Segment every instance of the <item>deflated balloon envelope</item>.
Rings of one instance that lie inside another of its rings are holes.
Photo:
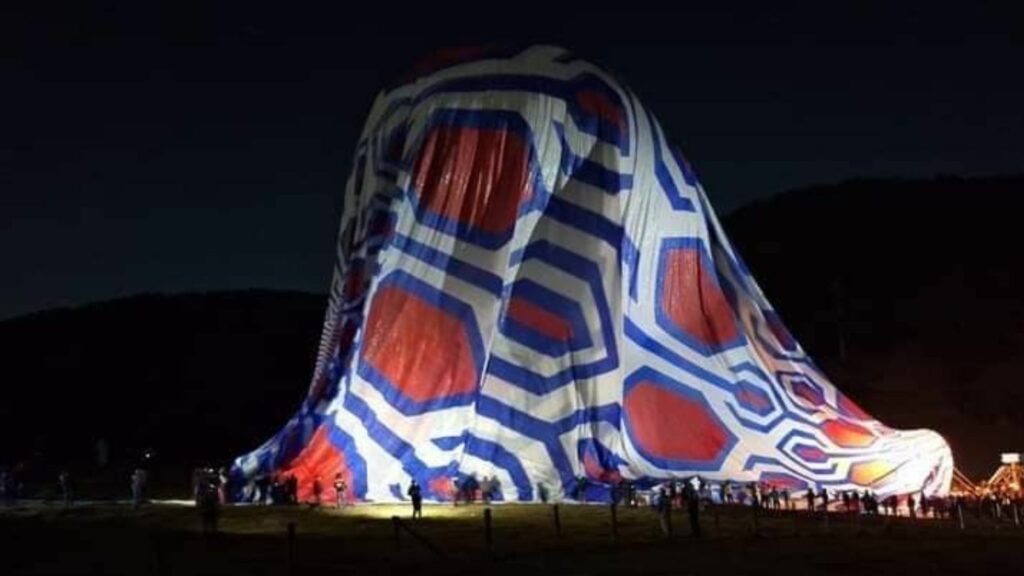
[[[350,498],[378,501],[402,500],[414,478],[428,500],[450,500],[456,488],[486,482],[498,500],[538,500],[541,483],[556,497],[607,501],[611,486],[626,479],[643,488],[677,477],[766,483],[778,488],[870,489],[880,495],[948,492],[954,465],[946,442],[934,431],[896,431],[875,420],[833,386],[795,342],[726,238],[691,167],[641,102],[609,74],[557,48],[540,46],[520,51],[476,52],[464,61],[446,57],[418,68],[421,74],[377,97],[361,136],[346,189],[336,265],[313,383],[296,416],[262,447],[236,461],[233,473],[239,487],[259,475],[282,473],[298,478],[300,499],[309,496],[314,478],[344,478]]]

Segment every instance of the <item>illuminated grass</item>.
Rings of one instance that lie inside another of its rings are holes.
[[[296,523],[296,568],[304,574],[428,573],[520,573],[524,570],[542,574],[722,573],[859,574],[872,570],[903,574],[982,573],[1008,562],[1024,561],[1024,528],[975,524],[963,534],[948,522],[917,522],[831,517],[827,531],[820,515],[788,514],[759,517],[760,537],[754,537],[750,508],[721,509],[716,527],[712,514],[703,516],[704,539],[691,539],[684,514],[676,512],[673,539],[666,541],[652,510],[620,508],[618,540],[612,538],[610,510],[605,506],[560,506],[562,534],[556,535],[550,505],[493,505],[493,548],[488,551],[483,534],[484,506],[424,506],[424,520],[405,522],[446,557],[442,560],[403,530],[397,547],[391,516],[409,517],[410,506],[379,505],[314,510],[307,507],[237,507],[224,510],[220,536],[203,538],[196,509],[179,506],[148,506],[135,513],[129,507],[106,505],[63,510],[56,508],[0,511],[0,535],[17,570],[4,573],[47,574],[87,573],[150,574],[287,574],[287,524]]]

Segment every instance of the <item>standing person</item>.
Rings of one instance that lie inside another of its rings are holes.
[[[191,477],[191,492],[193,504],[198,511],[201,508],[203,491],[203,477],[200,469],[194,467]]]
[[[671,502],[669,494],[663,485],[659,490],[656,505],[660,524],[663,532],[666,538],[671,537]]]
[[[229,480],[226,469],[222,467],[219,470],[217,475],[218,483],[218,493],[219,503],[223,505],[229,503]]]
[[[475,503],[477,493],[480,487],[479,481],[477,479],[475,473],[463,478],[462,487],[462,491],[464,495],[464,499],[467,504]]]
[[[288,497],[288,502],[291,504],[298,504],[298,479],[294,474],[290,474],[286,481]]]
[[[576,480],[576,498],[579,502],[586,503],[586,491],[588,482],[586,477],[581,475]]]
[[[138,509],[141,505],[143,501],[145,481],[145,474],[142,469],[136,468],[131,477],[132,504],[134,509]]]
[[[546,504],[549,500],[549,492],[548,488],[546,484],[541,481],[538,485],[538,494],[540,499],[542,503]]]
[[[286,474],[281,474],[278,479],[280,496],[279,500],[281,504],[290,505],[291,503],[291,478]],[[275,502],[279,501],[275,498]]]
[[[347,487],[346,483],[341,474],[342,473],[337,473],[334,480],[334,486],[336,493],[336,502],[338,509],[345,505],[345,494]]]
[[[703,506],[714,502],[713,497],[713,486],[711,482],[702,480],[698,478],[699,483],[698,496]]]
[[[491,501],[503,499],[502,485],[500,479],[496,476],[491,476],[491,485],[490,489],[491,493]]]
[[[211,467],[205,470],[205,481],[209,484],[210,488],[213,492],[214,496],[218,498],[219,503],[224,504],[223,484],[221,482],[221,478],[217,471]]]
[[[256,485],[256,493],[253,501],[259,505],[265,505],[269,500],[269,487],[270,485],[268,476],[265,474],[260,474],[256,479],[255,483]]]
[[[491,481],[489,476],[483,475],[480,482],[481,498],[484,504],[490,504],[491,500],[491,494],[492,486]]]
[[[807,509],[809,512],[813,512],[815,508],[815,496],[814,492],[813,487],[808,487],[805,495],[806,497]]]
[[[204,534],[215,534],[217,531],[217,525],[219,513],[220,499],[219,489],[213,477],[203,478],[198,490],[198,503],[202,524],[202,530]]]
[[[194,468],[192,473],[191,488],[193,501],[195,502],[196,506],[200,505],[202,486],[204,475],[203,470],[199,468]]]
[[[280,475],[276,473],[272,475],[269,493],[271,505],[281,505],[284,501],[284,490],[282,481]]]
[[[323,488],[320,477],[316,476],[313,481],[312,486],[312,493],[313,497],[312,506],[315,507],[319,507],[321,503],[321,499]]]
[[[270,505],[273,501],[273,478],[268,475],[263,475],[260,489],[261,495],[261,505]]]
[[[421,488],[415,479],[413,479],[407,492],[407,495],[410,496],[412,502],[413,510],[412,519],[422,518],[422,493]]]
[[[63,497],[64,504],[66,508],[72,507],[73,499],[70,474],[64,469],[60,474],[58,478]]]
[[[613,502],[617,505],[629,506],[629,487],[627,479],[621,478],[618,483],[614,485]]]
[[[700,537],[701,533],[700,529],[699,516],[700,501],[698,492],[691,483],[687,482],[684,487],[683,494],[686,503],[691,530],[692,537]]]
[[[781,492],[781,496],[783,504],[785,510],[790,510],[790,494],[788,488],[784,487]]]

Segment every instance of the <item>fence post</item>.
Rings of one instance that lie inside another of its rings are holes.
[[[1013,517],[1015,527],[1020,527],[1020,515],[1019,513],[1020,503],[1015,501],[1012,503]]]
[[[396,550],[401,550],[401,542],[400,531],[401,527],[400,522],[401,522],[398,516],[392,516],[391,520],[392,520]]]
[[[287,526],[288,538],[288,574],[294,576],[295,572],[295,551],[296,529],[296,524],[293,522],[289,522]]]
[[[964,521],[962,504],[958,503],[955,505],[956,509],[957,517],[959,528],[962,532],[965,528],[965,524]]]
[[[561,524],[560,519],[559,508],[558,504],[554,504],[552,508],[553,510],[553,518],[556,536],[561,536]]]
[[[488,551],[491,551],[492,547],[492,512],[490,508],[484,508],[485,541]]]
[[[618,533],[617,510],[617,506],[614,500],[613,500],[610,506],[611,518],[612,536],[614,541],[618,542]]]
[[[695,499],[697,495],[691,495],[687,500],[687,511],[690,523],[691,533],[691,537],[698,538],[701,536],[700,521],[700,508],[699,501]]]

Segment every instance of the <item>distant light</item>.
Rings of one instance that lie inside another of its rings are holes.
[[[1021,461],[1021,453],[1003,453],[1001,456],[1001,464],[1019,464]]]

